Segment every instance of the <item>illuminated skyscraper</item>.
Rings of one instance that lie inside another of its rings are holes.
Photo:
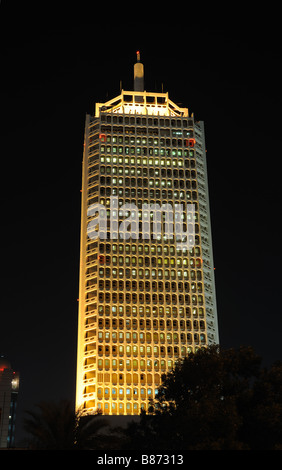
[[[15,446],[15,432],[16,414],[17,400],[19,388],[19,373],[12,370],[10,362],[6,360],[2,355],[0,358],[0,448],[10,448]]]
[[[207,174],[204,126],[203,122],[195,122],[188,109],[179,107],[169,99],[168,93],[153,93],[144,91],[144,73],[138,52],[134,72],[134,91],[121,91],[120,95],[109,101],[96,104],[95,115],[86,115],[82,183],[80,276],[77,366],[77,384],[76,407],[82,406],[86,413],[99,409],[106,415],[135,415],[148,406],[148,400],[156,395],[163,373],[171,370],[175,361],[200,347],[219,343],[218,332]],[[160,211],[159,226],[163,231],[156,230],[153,208],[172,208],[168,213]],[[181,245],[178,238],[180,223],[190,243]],[[180,206],[184,212],[176,212]],[[163,230],[169,226],[173,231]],[[127,230],[127,239],[123,235]]]

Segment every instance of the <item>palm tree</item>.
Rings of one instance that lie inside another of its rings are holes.
[[[87,449],[93,449],[99,445],[99,431],[109,425],[105,419],[100,418],[100,413],[94,413],[90,415],[83,415],[81,410],[75,411],[72,404],[69,401],[63,400],[59,403],[49,402],[42,402],[37,405],[39,412],[35,411],[27,411],[28,416],[24,421],[24,429],[32,436],[29,441],[29,448],[49,450],[54,449],[58,450]]]

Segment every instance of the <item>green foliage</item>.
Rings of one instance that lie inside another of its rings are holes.
[[[268,370],[262,368],[262,361],[250,347],[246,348],[223,350],[216,346],[201,349],[176,364],[173,371],[163,376],[163,381],[155,400],[152,400],[150,410],[142,413],[140,424],[131,424],[126,431],[129,439],[127,448],[135,449],[158,450],[261,449],[282,449],[282,363],[277,363]]]

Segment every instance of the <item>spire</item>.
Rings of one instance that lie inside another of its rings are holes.
[[[144,69],[143,65],[140,61],[140,51],[137,51],[136,53],[137,57],[137,61],[134,65],[134,91],[144,91]]]

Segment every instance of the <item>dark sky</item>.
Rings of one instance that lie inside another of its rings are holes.
[[[139,23],[121,15],[106,21],[100,10],[86,11],[74,4],[67,13],[59,11],[50,5],[34,11],[21,1],[21,9],[13,9],[13,1],[0,3],[1,65],[1,129],[1,247],[0,353],[4,353],[21,376],[19,401],[20,421],[24,410],[43,400],[75,399],[76,340],[79,255],[81,169],[85,113],[93,113],[95,102],[110,99],[119,94],[120,80],[124,89],[132,89],[135,53],[139,48],[145,69],[145,90],[150,91],[167,91],[173,101],[186,107],[205,123],[220,340],[223,347],[251,345],[267,364],[282,358],[281,332],[282,320],[280,301],[281,283],[280,217],[281,103],[281,43],[271,20],[262,16],[249,24],[243,14],[236,18],[229,14],[223,20],[203,22],[201,18],[188,22],[180,16],[169,26],[167,16],[154,25],[152,15],[144,15]]]

